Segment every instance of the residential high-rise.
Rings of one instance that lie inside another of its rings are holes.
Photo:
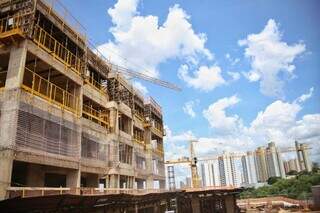
[[[285,172],[288,173],[292,171],[300,172],[301,170],[300,171],[299,161],[295,158],[293,159],[291,159],[287,161],[284,161],[284,164]]]
[[[266,160],[266,156],[265,149],[262,147],[258,147],[255,152],[255,163],[257,175],[257,178],[258,182],[266,182],[268,180],[267,165]]]
[[[285,178],[285,172],[283,163],[280,152],[278,150],[274,142],[270,142],[267,147],[266,150],[266,156],[267,170],[268,178],[271,177],[280,177]]]
[[[257,175],[255,163],[254,153],[250,151],[248,151],[245,155],[241,157],[241,160],[243,172],[242,171],[243,179],[243,183],[246,184],[253,184],[257,183]]]
[[[297,141],[295,141],[295,145],[300,168],[301,170],[305,170],[309,172],[312,170],[312,165],[310,159],[309,160],[308,145],[306,144],[300,143]]]
[[[207,162],[201,164],[201,174],[202,178],[203,186],[220,186],[219,168],[218,161],[218,160],[211,160]]]
[[[226,151],[223,155],[218,157],[219,170],[220,178],[220,182],[221,186],[238,186],[240,181],[237,179],[239,178],[236,169],[237,171],[236,165],[234,159],[234,157],[227,152]]]

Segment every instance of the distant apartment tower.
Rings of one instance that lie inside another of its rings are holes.
[[[268,146],[266,149],[266,153],[267,169],[268,177],[278,177],[285,178],[285,172],[283,162],[281,156],[281,155],[274,142],[270,142],[269,144],[268,142]]]
[[[233,156],[226,152],[221,156],[218,157],[219,169],[220,178],[220,182],[221,186],[237,186],[239,185],[238,176],[236,169],[235,161]]]
[[[293,159],[291,159],[287,161],[284,161],[284,166],[286,174],[292,171],[300,172],[301,170],[300,171],[299,161],[295,158]]]
[[[248,151],[245,155],[241,157],[241,161],[243,172],[242,170],[242,174],[243,180],[241,181],[245,184],[253,184],[257,183],[257,175],[255,163],[254,153],[250,151]]]
[[[186,177],[186,186],[187,188],[191,188],[192,184],[191,178],[190,177]]]
[[[297,142],[299,141],[295,141],[295,145],[298,159],[300,168],[301,170],[305,170],[309,172],[312,170],[312,166],[309,157],[308,149],[308,145],[307,144],[299,143]]]
[[[213,186],[220,186],[219,168],[218,161],[216,160],[212,160],[205,163],[201,164],[201,170],[202,184],[204,187]]]
[[[258,182],[266,182],[268,178],[267,168],[266,157],[265,149],[262,147],[258,147],[255,152],[255,163],[257,174],[257,178]]]

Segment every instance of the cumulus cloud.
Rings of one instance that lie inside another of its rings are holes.
[[[212,59],[213,55],[209,50],[204,47],[207,39],[205,33],[195,33],[190,22],[190,18],[184,10],[179,5],[175,5],[170,8],[166,19],[162,25],[160,24],[157,16],[150,15],[144,16],[140,15],[137,9],[140,0],[118,0],[114,7],[109,9],[108,13],[112,19],[113,26],[110,31],[114,37],[114,41],[109,41],[98,48],[101,52],[115,63],[122,65],[135,70],[139,69],[139,71],[144,72],[149,75],[156,77],[159,75],[158,66],[159,64],[168,60],[178,58],[192,64],[196,64],[201,58]],[[123,60],[123,58],[130,60],[130,64]]]
[[[189,101],[184,104],[183,109],[184,113],[185,113],[191,117],[192,118],[193,118],[197,115],[196,114],[194,110],[195,105],[200,101],[198,100],[196,101]]]
[[[243,74],[249,81],[253,82],[260,81],[260,89],[261,93],[268,96],[281,97],[283,96],[283,87],[285,83],[283,78],[279,77],[281,73],[290,77],[294,76],[295,65],[293,63],[298,56],[306,50],[305,44],[301,42],[290,45],[283,41],[281,32],[279,30],[279,25],[272,19],[270,19],[264,29],[260,33],[248,35],[246,39],[237,41],[239,45],[245,47],[245,56],[250,59],[251,66],[251,70]]]
[[[199,67],[199,69],[193,72],[191,76],[189,73],[189,69],[188,65],[183,64],[179,69],[178,72],[178,77],[187,83],[188,86],[197,89],[207,92],[214,90],[215,88],[226,84],[227,83],[221,74],[221,69],[220,67],[215,65],[210,67],[204,66]]]
[[[249,125],[243,125],[241,118],[237,114],[228,115],[227,110],[230,107],[234,107],[240,100],[236,95],[220,99],[212,104],[205,110],[203,112],[204,117],[208,120],[210,126],[215,132],[215,137],[211,138],[203,138],[198,140],[201,142],[197,150],[200,153],[207,153],[212,152],[225,150],[230,151],[243,151],[252,150],[259,146],[266,145],[269,141],[274,141],[278,146],[283,147],[293,146],[293,141],[298,140],[300,142],[313,144],[313,148],[319,146],[320,136],[320,114],[310,114],[304,115],[301,119],[297,116],[303,108],[303,103],[312,96],[313,89],[310,88],[309,92],[301,96],[292,102],[285,102],[281,100],[277,100],[270,104],[264,109],[257,113],[257,116],[251,121]],[[315,155],[315,150],[312,150],[313,158]]]
[[[228,108],[233,106],[237,104],[240,100],[236,95],[233,96],[220,99],[212,104],[207,109],[203,111],[203,115],[208,121],[211,127],[221,133],[228,133],[228,134],[235,131],[240,125],[241,127],[241,121],[238,115],[227,115],[226,110]]]

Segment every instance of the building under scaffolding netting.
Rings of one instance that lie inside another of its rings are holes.
[[[149,102],[117,71],[118,67],[103,59],[87,41],[84,28],[66,10],[58,0],[47,1],[41,0],[0,0],[0,168],[0,199],[11,198],[17,196],[25,197],[72,193],[77,194],[97,193],[99,187],[107,194],[114,189],[129,193],[133,190],[152,190],[157,186],[161,189],[165,188],[163,141],[164,132],[161,107],[152,98]]]

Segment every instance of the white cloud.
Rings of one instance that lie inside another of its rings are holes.
[[[227,73],[232,79],[231,78],[232,83],[234,81],[236,81],[240,79],[240,73],[236,72],[229,72],[231,71],[227,72]]]
[[[307,100],[312,97],[314,89],[313,87],[309,89],[309,93],[301,95],[297,100],[299,103],[305,102]]]
[[[166,135],[164,138],[164,144],[166,152],[165,153],[165,160],[176,159],[181,157],[185,157],[189,156],[189,141],[195,137],[191,130],[187,131],[186,131],[179,134],[173,134],[169,127],[165,125]]]
[[[231,65],[232,66],[234,66],[240,62],[240,59],[238,58],[232,58],[230,54],[228,53],[224,55],[226,56],[225,57]]]
[[[210,67],[204,66],[202,66],[197,70],[193,72],[192,76],[190,76],[189,72],[189,68],[187,65],[183,65],[178,69],[178,74],[179,78],[185,81],[189,87],[191,87],[207,92],[214,90],[215,88],[226,84],[227,83],[221,74],[221,68],[215,65]]]
[[[297,56],[304,52],[306,48],[302,42],[290,45],[283,41],[282,40],[282,35],[278,28],[279,28],[278,24],[272,19],[270,19],[264,29],[260,33],[248,35],[246,39],[237,41],[240,46],[245,46],[245,56],[250,59],[251,65],[251,70],[243,75],[252,82],[256,81],[260,81],[260,91],[265,95],[270,96],[283,97],[283,92],[284,80],[278,76],[281,73],[285,74],[291,77],[294,76],[295,65],[293,63]]]
[[[209,106],[208,109],[204,110],[203,113],[204,117],[209,121],[210,126],[219,132],[224,133],[230,133],[235,131],[238,127],[239,126],[241,126],[241,121],[238,115],[229,115],[231,116],[226,115],[226,109],[233,106],[237,104],[240,100],[236,95],[233,96],[220,99],[214,103]]]
[[[209,50],[204,47],[207,39],[205,34],[201,33],[195,33],[190,22],[190,18],[186,13],[178,4],[170,8],[166,19],[162,25],[160,25],[157,16],[150,15],[144,16],[138,14],[137,7],[139,0],[118,0],[114,7],[109,9],[108,12],[112,19],[114,25],[110,30],[114,37],[114,41],[110,41],[102,45],[98,49],[115,63],[140,71],[152,76],[158,76],[159,72],[157,68],[159,64],[170,59],[179,58],[189,63],[191,62],[195,64],[203,57],[211,60],[214,56]],[[128,63],[118,56],[128,59],[132,63]]]
[[[185,103],[183,107],[183,111],[192,118],[193,118],[197,115],[196,114],[193,108],[195,107],[195,105],[200,101],[198,100],[196,101],[189,101]]]
[[[138,90],[145,96],[149,93],[148,89],[141,83],[137,81],[133,81],[132,83],[134,88],[136,88]]]
[[[244,151],[253,150],[258,146],[266,145],[269,141],[274,141],[278,146],[283,147],[294,146],[293,142],[296,140],[303,143],[313,144],[312,156],[315,160],[316,147],[319,147],[320,143],[320,114],[308,114],[299,119],[298,115],[303,108],[302,103],[312,96],[313,89],[311,87],[309,92],[301,96],[292,102],[286,102],[279,100],[275,101],[267,106],[264,110],[261,110],[248,126],[243,125],[241,118],[237,115],[227,115],[226,111],[228,107],[235,106],[240,100],[237,96],[233,96],[221,99],[213,103],[205,110],[203,112],[204,117],[208,120],[210,126],[215,132],[215,137],[211,138],[200,138],[197,152],[203,155],[216,152],[220,153],[224,150],[231,151]]]

